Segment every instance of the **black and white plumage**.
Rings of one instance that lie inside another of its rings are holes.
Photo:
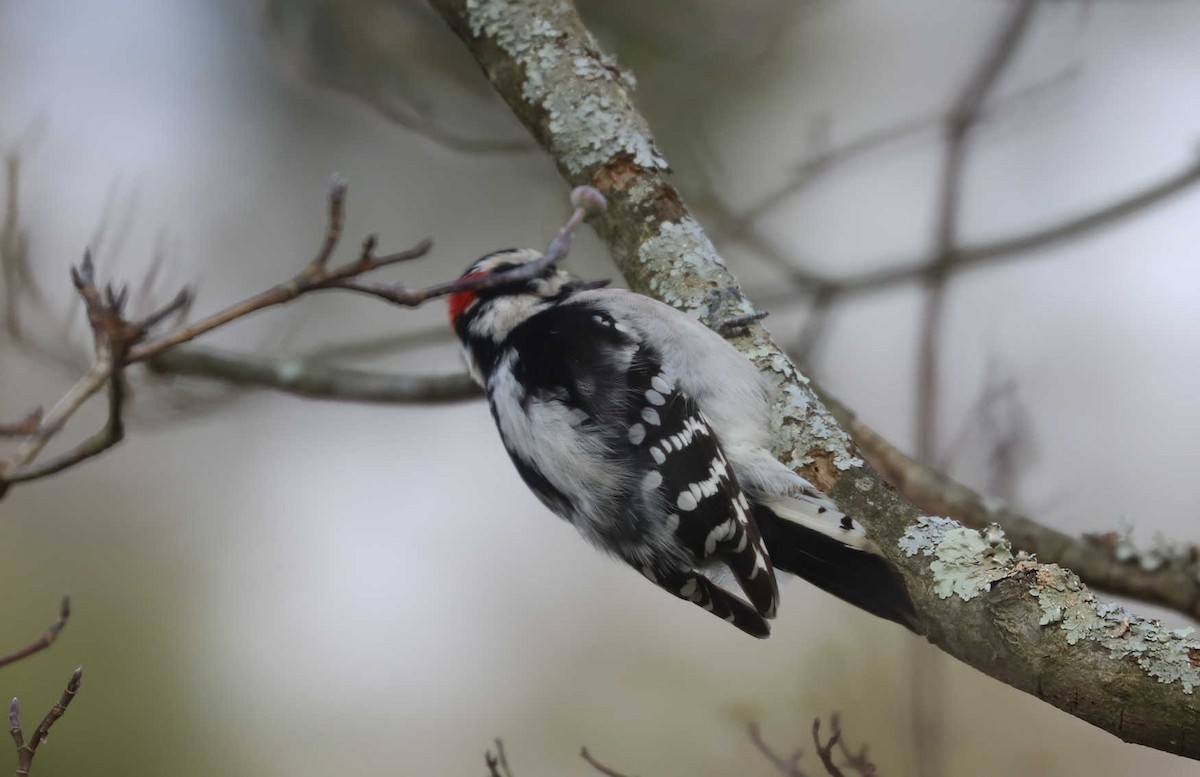
[[[577,283],[567,273],[552,267],[534,279],[450,296],[450,315],[472,375],[484,387],[502,439],[521,477],[547,507],[571,523],[590,542],[629,564],[659,586],[759,637],[767,636],[779,602],[774,568],[790,571],[878,615],[907,624],[912,608],[899,577],[873,549],[863,530],[804,479],[780,463],[768,452],[767,395],[763,377],[739,351],[695,319],[640,294]],[[536,250],[512,249],[487,255],[470,266],[462,277],[498,272],[541,258]],[[715,584],[708,573],[727,566],[745,599]]]

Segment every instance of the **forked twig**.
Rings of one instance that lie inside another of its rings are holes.
[[[578,187],[570,193],[574,212],[541,259],[506,271],[464,278],[423,288],[360,281],[360,275],[424,256],[432,247],[428,239],[405,251],[375,256],[376,236],[367,237],[356,259],[331,268],[330,263],[343,234],[347,185],[336,179],[329,190],[327,221],[323,239],[313,259],[293,278],[193,323],[182,325],[158,337],[150,337],[153,329],[189,306],[192,296],[186,288],[163,307],[136,321],[126,316],[125,307],[129,297],[128,287],[98,286],[90,253],[71,272],[72,280],[86,308],[94,340],[95,360],[91,369],[43,416],[34,412],[18,425],[0,426],[0,435],[24,438],[12,461],[0,461],[0,498],[11,484],[38,479],[70,467],[111,447],[123,438],[124,370],[128,365],[150,358],[258,310],[281,304],[313,291],[340,289],[370,294],[394,304],[412,306],[460,291],[479,290],[532,278],[566,257],[575,231],[588,216],[605,210],[604,196],[589,186]],[[81,444],[51,460],[35,463],[47,445],[86,401],[107,386],[110,408],[104,426]]]
[[[498,736],[495,740],[495,753],[491,750],[485,751],[485,762],[489,770],[489,777],[512,777],[511,771],[508,765],[503,743]]]
[[[20,721],[20,706],[17,697],[12,700],[9,712],[10,732],[16,747],[18,764],[15,777],[28,777],[33,760],[40,745],[47,739],[50,728],[63,716],[80,688],[83,668],[78,666],[69,680],[60,699],[43,718],[26,743]]]

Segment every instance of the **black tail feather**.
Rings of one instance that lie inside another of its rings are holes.
[[[796,575],[843,600],[879,617],[890,620],[916,632],[916,619],[912,603],[903,580],[895,569],[884,559],[874,553],[849,546],[818,531],[778,516],[766,506],[755,504],[754,509],[755,520],[775,567]]]

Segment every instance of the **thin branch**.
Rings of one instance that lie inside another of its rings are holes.
[[[5,656],[0,656],[0,667],[8,665],[39,652],[51,646],[67,623],[71,612],[69,596],[64,595],[61,601],[59,615],[57,619],[48,627],[42,636],[28,645]]]
[[[536,147],[526,136],[509,139],[476,138],[464,135],[434,120],[428,113],[409,106],[400,106],[371,87],[362,79],[345,79],[338,81],[327,77],[315,67],[299,63],[298,72],[313,86],[355,99],[371,108],[388,121],[407,131],[420,136],[452,151],[468,154],[513,154],[530,152]]]
[[[20,720],[20,706],[17,698],[13,699],[9,710],[10,732],[16,748],[18,765],[15,773],[16,777],[28,777],[35,756],[40,746],[46,741],[50,729],[64,714],[80,688],[83,669],[78,667],[69,680],[60,699],[50,710],[38,725],[26,743]]]
[[[304,351],[300,354],[300,359],[307,364],[325,365],[353,358],[372,358],[399,353],[418,348],[434,345],[446,345],[455,341],[455,336],[452,330],[443,324],[423,328],[377,336],[324,344]]]
[[[1084,213],[1010,237],[962,245],[954,251],[955,261],[946,271],[952,274],[1009,260],[1115,225],[1122,220],[1138,215],[1176,195],[1191,189],[1200,182],[1200,157],[1181,169],[1155,182]],[[927,278],[933,255],[919,259],[882,263],[884,268],[832,279],[801,270],[788,276],[802,286],[824,288],[837,299],[890,290],[894,287]],[[793,303],[798,299],[795,291],[780,292],[776,287],[751,295],[766,307]],[[782,251],[775,251],[778,261],[793,264]]]
[[[535,277],[566,256],[574,233],[586,217],[605,208],[603,196],[588,187],[579,187],[571,193],[575,210],[541,259],[503,272],[437,284],[424,288],[412,288],[399,284],[377,284],[354,280],[359,276],[387,266],[423,257],[433,245],[427,240],[410,249],[380,257],[373,255],[374,240],[369,237],[358,259],[332,269],[326,269],[325,265],[337,242],[345,192],[344,184],[335,183],[331,190],[329,225],[322,248],[313,262],[289,282],[276,286],[213,315],[154,340],[134,347],[128,355],[128,362],[141,361],[239,318],[264,308],[285,303],[303,294],[315,291],[341,289],[366,293],[397,305],[413,307],[432,299],[467,290],[482,290]]]
[[[394,304],[410,306],[460,291],[479,290],[533,278],[567,256],[574,233],[588,216],[604,211],[605,197],[589,186],[576,187],[571,193],[573,213],[540,259],[503,272],[463,278],[417,290],[400,284],[369,284],[356,278],[366,273],[426,255],[431,245],[427,240],[411,249],[383,256],[375,256],[376,237],[367,237],[357,258],[332,269],[328,266],[343,233],[346,185],[335,180],[328,195],[328,215],[323,240],[313,259],[294,278],[198,321],[149,340],[152,329],[187,307],[192,297],[186,289],[165,306],[136,321],[126,318],[128,287],[98,287],[90,254],[72,272],[72,279],[87,311],[97,356],[91,370],[62,398],[26,439],[11,462],[0,462],[0,498],[12,483],[31,481],[53,474],[103,452],[123,439],[124,370],[129,364],[164,355],[168,350],[257,310],[287,302],[312,291],[343,289],[370,293]],[[312,367],[299,376],[291,364],[228,354],[197,352],[164,362],[195,375],[200,368],[213,369],[229,380],[272,386],[311,396],[341,396],[370,401],[442,401],[476,395],[463,376],[384,376],[366,372]],[[81,406],[104,386],[108,386],[109,412],[103,428],[81,444],[52,459],[36,465],[35,460]]]
[[[831,720],[831,726],[832,733],[826,743],[822,744],[820,734],[820,718],[815,718],[812,727],[812,736],[818,756],[830,777],[846,777],[833,760],[833,749],[841,740],[841,731],[836,713]]]
[[[31,411],[19,422],[12,424],[0,424],[0,437],[27,437],[36,434],[41,427],[44,414],[43,409],[39,407]]]
[[[122,441],[124,437],[123,407],[126,391],[122,373],[117,367],[109,348],[106,344],[103,348],[107,355],[97,362],[99,366],[107,371],[104,375],[108,391],[108,406],[106,420],[100,429],[76,446],[49,459],[8,469],[0,468],[0,498],[10,485],[44,478],[79,464],[102,453]]]
[[[149,361],[149,368],[158,374],[202,377],[243,386],[269,388],[308,398],[384,403],[435,403],[454,402],[482,397],[482,388],[466,373],[427,375],[397,374],[328,366],[302,359],[261,357],[198,347],[183,347],[168,350]]]
[[[18,469],[26,465],[38,456],[54,435],[58,433],[79,408],[90,398],[103,388],[110,379],[113,365],[110,356],[106,354],[99,356],[87,373],[83,376],[67,391],[41,420],[39,424],[30,430],[25,441],[17,451],[9,465],[13,469]]]
[[[762,737],[761,731],[757,722],[751,722],[748,728],[750,738],[752,743],[779,772],[786,777],[807,777],[806,773],[800,769],[799,763],[805,751],[799,749],[793,752],[791,756],[785,758],[775,753]]]
[[[940,388],[938,344],[944,312],[948,276],[946,269],[956,262],[963,183],[970,134],[980,119],[982,108],[1010,62],[1031,22],[1038,0],[1021,0],[954,102],[945,125],[946,143],[942,169],[932,260],[926,274],[926,300],[919,328],[916,396],[917,405],[914,417],[917,456],[923,460],[932,462],[936,453]]]
[[[761,237],[751,227],[826,174],[876,150],[946,126],[948,113],[939,112],[911,118],[863,135],[842,145],[815,154],[794,167],[786,180],[774,189],[762,195],[749,206],[736,214],[713,190],[707,191],[702,203],[696,205],[707,212],[715,209],[718,220],[710,230],[713,239],[718,242],[727,238],[743,240],[753,250],[772,260],[782,255],[782,251],[773,245],[761,242]],[[990,106],[978,108],[980,120],[1028,100],[1039,94],[1061,86],[1077,76],[1080,67],[1072,65],[1043,80],[992,100]],[[796,266],[794,261],[787,264],[792,267]]]
[[[591,755],[586,747],[582,747],[580,754],[581,758],[597,771],[609,777],[635,777],[632,775],[627,775],[612,769],[604,765],[598,761]]]
[[[495,740],[495,752],[489,750],[485,752],[485,762],[489,770],[489,777],[512,777],[512,773],[508,764],[502,740],[498,736]]]

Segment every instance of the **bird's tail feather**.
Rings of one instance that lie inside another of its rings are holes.
[[[754,504],[754,517],[775,568],[795,574],[822,589],[874,615],[891,620],[915,631],[915,616],[912,603],[902,578],[886,559],[879,555],[860,525],[828,507],[790,498],[774,498]]]

